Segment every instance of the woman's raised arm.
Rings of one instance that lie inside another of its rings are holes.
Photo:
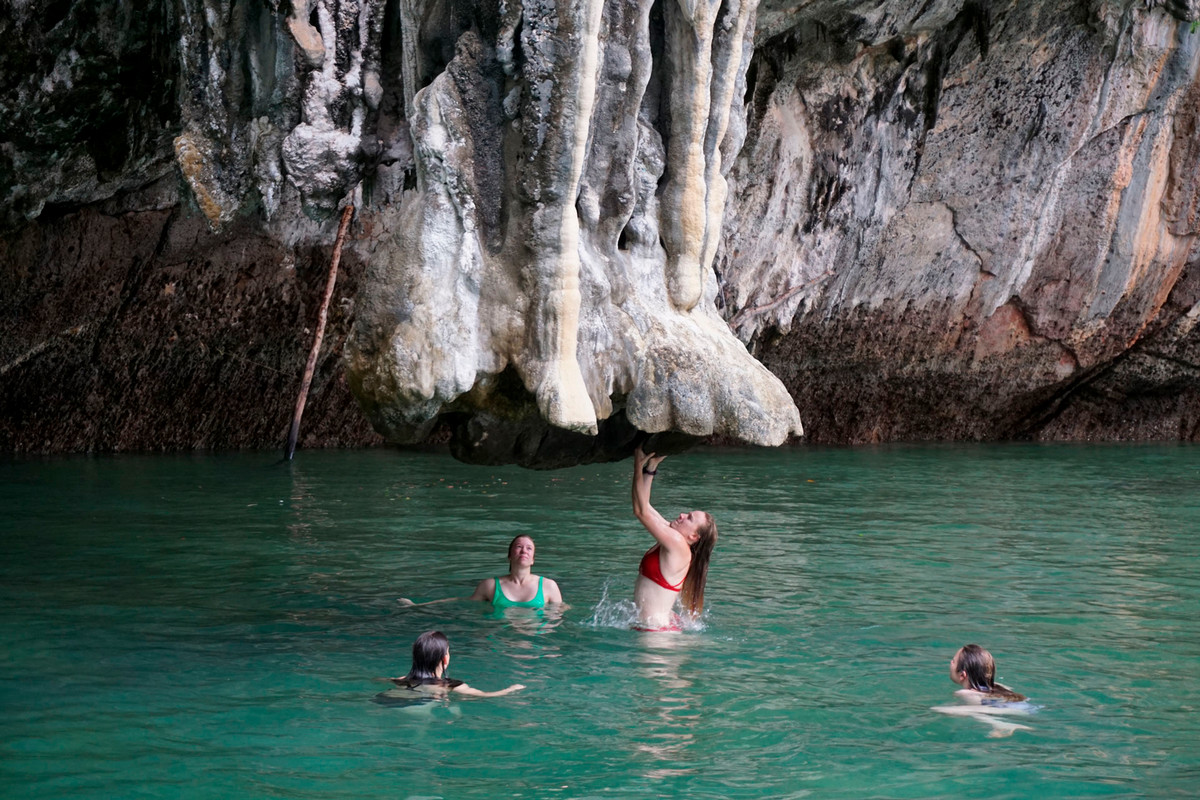
[[[646,455],[638,445],[634,454],[634,470],[632,488],[633,512],[637,518],[656,540],[665,546],[673,545],[680,538],[660,513],[650,503],[652,483],[658,466],[665,457],[656,457],[654,453]]]

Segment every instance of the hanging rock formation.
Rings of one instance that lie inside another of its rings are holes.
[[[794,397],[816,442],[988,438],[1200,438],[1200,184],[1200,38],[1197,0],[763,0],[557,0],[302,0],[149,2],[135,12],[114,0],[29,1],[0,19],[0,226],[0,446],[9,451],[270,445],[282,440],[339,207],[349,201],[359,210],[306,423],[319,432],[305,444],[371,442],[349,390],[387,439],[413,442],[446,430],[460,459],[547,467],[626,455],[640,430],[778,443],[801,430]]]
[[[376,427],[398,441],[420,441],[443,413],[457,418],[455,450],[463,458],[531,462],[591,456],[600,426],[727,436],[759,444],[778,444],[801,429],[798,414],[783,385],[748,355],[716,311],[713,260],[725,206],[724,173],[741,143],[745,68],[749,57],[754,4],[700,2],[693,6],[596,0],[503,4],[494,19],[478,8],[465,19],[404,20],[419,41],[447,42],[445,66],[436,47],[421,49],[403,87],[415,160],[415,188],[372,215],[365,250],[371,269],[348,354],[351,383]],[[626,453],[630,436],[616,437]]]

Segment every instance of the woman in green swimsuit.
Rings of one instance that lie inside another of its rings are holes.
[[[510,542],[508,553],[510,571],[509,575],[483,579],[469,599],[493,603],[493,607],[543,608],[548,604],[559,604],[563,603],[560,589],[554,580],[532,574],[531,569],[535,559],[535,545],[531,537],[520,534]]]
[[[472,595],[466,599],[492,603],[495,608],[542,608],[552,604],[561,605],[563,601],[561,592],[556,582],[552,579],[532,574],[531,569],[535,559],[535,544],[529,535],[519,535],[510,542],[508,550],[509,574],[481,580]],[[422,603],[414,603],[406,598],[400,598],[400,604],[408,606],[427,605],[465,598],[450,598]]]

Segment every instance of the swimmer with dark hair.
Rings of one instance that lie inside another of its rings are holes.
[[[493,697],[506,695],[526,688],[521,684],[514,684],[502,690],[487,692],[472,688],[462,681],[446,678],[445,673],[450,661],[448,638],[441,631],[430,631],[420,635],[413,644],[412,668],[404,677],[388,679],[401,689],[437,697],[444,697],[452,693],[476,697]]]
[[[407,598],[400,598],[398,602],[407,607],[424,606],[459,600],[467,600],[491,603],[496,609],[511,608],[544,608],[548,605],[563,607],[562,593],[557,583],[552,579],[533,574],[531,570],[535,560],[535,545],[532,537],[523,534],[515,537],[508,546],[509,574],[481,580],[470,597],[454,597],[420,603],[415,603]]]
[[[1004,720],[998,717],[1016,715],[1027,716],[1036,708],[1029,704],[1026,697],[997,682],[995,678],[995,661],[987,650],[976,644],[968,644],[959,649],[950,661],[950,677],[961,688],[954,693],[966,704],[957,706],[937,706],[932,709],[946,715],[971,717],[992,726],[991,737],[1011,736],[1015,730],[1029,730],[1028,726]]]
[[[681,620],[673,610],[677,599],[689,618],[695,619],[703,612],[705,587],[709,560],[718,537],[716,523],[708,512],[698,510],[683,512],[669,522],[651,505],[650,499],[653,480],[664,457],[644,453],[640,446],[635,450],[632,492],[633,513],[657,542],[644,554],[640,563],[634,596],[637,613],[636,629],[644,631],[677,631],[681,629]]]

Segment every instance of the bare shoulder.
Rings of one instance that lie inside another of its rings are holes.
[[[563,602],[561,590],[556,581],[549,578],[544,578],[544,598],[547,602],[558,603]]]
[[[480,581],[470,599],[475,600],[489,602],[494,598],[496,580],[493,576],[492,578],[486,578]]]

